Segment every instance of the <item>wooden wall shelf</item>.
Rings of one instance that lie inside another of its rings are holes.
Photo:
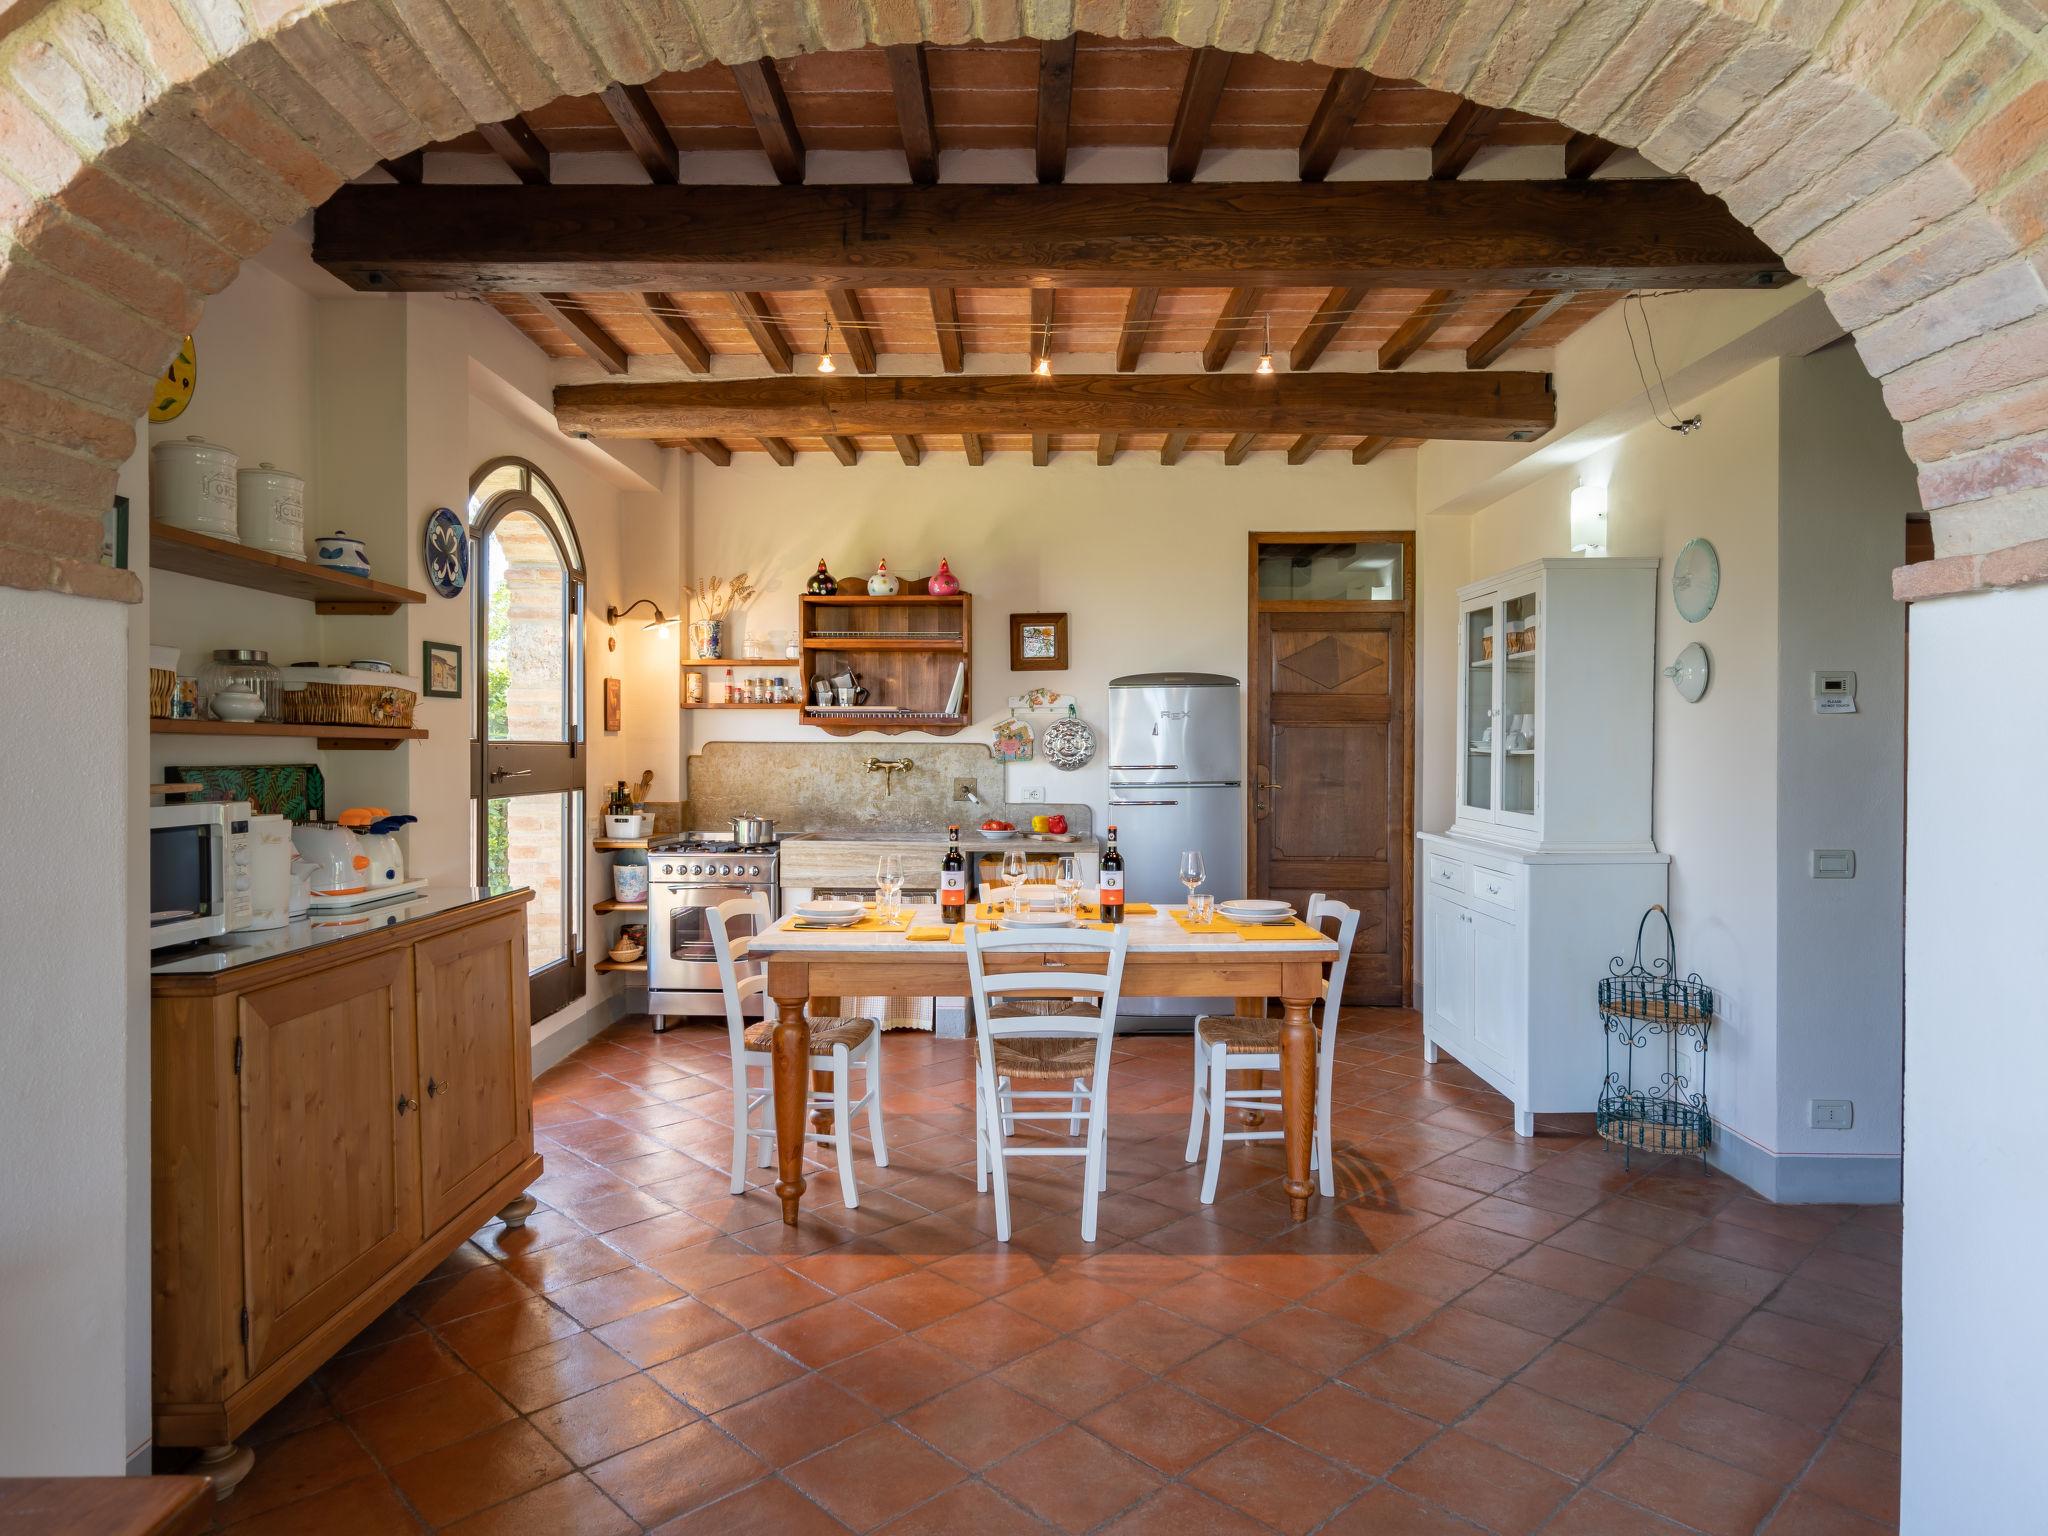
[[[919,593],[885,597],[852,596],[802,596],[799,609],[804,700],[814,697],[814,681],[848,668],[859,672],[872,704],[898,707],[928,717],[923,719],[892,719],[887,717],[821,718],[812,707],[801,708],[799,723],[841,736],[867,731],[890,735],[917,732],[934,736],[956,735],[971,719],[971,597],[965,593],[940,597]],[[948,713],[946,708],[956,673],[963,664],[968,670],[958,710]]]
[[[599,837],[593,840],[592,846],[594,850],[605,851],[643,850],[649,846],[649,838],[624,839]]]
[[[404,741],[428,739],[428,732],[421,728],[372,727],[331,724],[308,724],[264,721],[246,723],[204,719],[153,718],[149,721],[151,734],[252,738],[313,738],[320,750],[391,750]]]
[[[688,671],[694,670],[709,671],[727,668],[792,668],[798,665],[798,660],[791,658],[726,658],[685,660],[680,663],[682,669]]]
[[[633,902],[626,902],[613,899],[605,899],[595,903],[593,908],[595,912],[602,914],[618,912],[644,912],[648,910],[647,901]]]
[[[632,973],[645,973],[649,968],[646,960],[627,962],[619,962],[608,959],[596,961],[594,969],[597,973],[606,974],[623,972]]]
[[[685,710],[793,710],[803,707],[800,700],[792,700],[777,702],[747,702],[735,703],[707,702],[693,703],[685,700],[680,707]]]
[[[312,602],[322,615],[389,615],[405,604],[424,603],[424,592],[339,573],[303,560],[298,560],[187,530],[152,520],[150,559],[153,568]]]

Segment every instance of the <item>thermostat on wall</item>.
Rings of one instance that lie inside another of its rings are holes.
[[[1813,691],[1814,709],[1818,715],[1857,713],[1856,694],[1856,674],[1852,672],[1818,672],[1813,673]]]

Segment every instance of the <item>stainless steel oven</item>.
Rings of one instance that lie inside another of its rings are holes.
[[[775,843],[739,845],[718,834],[689,833],[652,842],[649,851],[648,964],[649,1009],[660,1032],[665,1017],[722,1016],[723,1003],[706,914],[707,909],[757,891],[765,893],[771,917],[780,916],[779,857]]]

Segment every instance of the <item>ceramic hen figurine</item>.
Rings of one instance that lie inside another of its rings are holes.
[[[960,590],[959,579],[951,572],[947,561],[942,557],[938,570],[928,581],[928,594],[935,596],[955,596]]]

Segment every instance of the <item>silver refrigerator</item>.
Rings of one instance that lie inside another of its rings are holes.
[[[1245,832],[1242,775],[1243,732],[1240,682],[1217,674],[1162,672],[1118,677],[1109,684],[1108,823],[1116,826],[1125,863],[1127,899],[1162,904],[1185,901],[1178,873],[1182,851],[1200,850],[1207,870],[1201,891],[1225,899],[1247,894],[1244,881]],[[1122,1015],[1190,1019],[1199,1012],[1229,1011],[1232,999],[1132,998],[1121,1001]]]

